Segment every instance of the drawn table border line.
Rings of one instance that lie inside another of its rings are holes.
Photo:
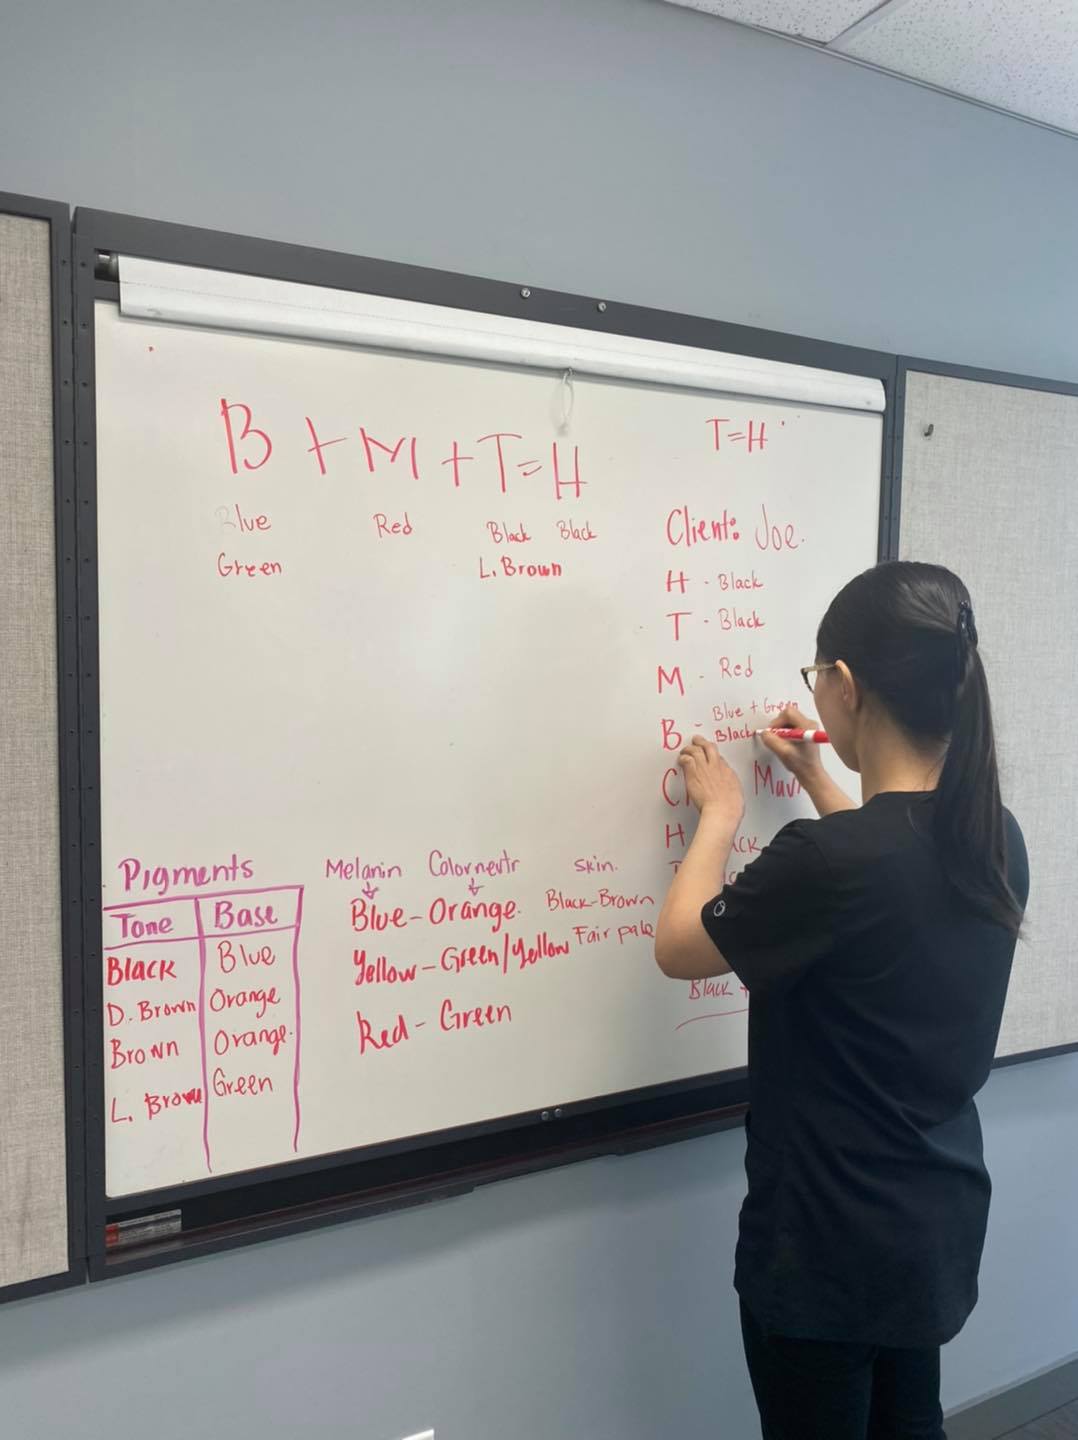
[[[236,938],[249,938],[253,935],[266,934],[276,934],[298,929],[299,920],[287,925],[257,929],[244,928],[233,931],[210,931],[182,936],[155,936],[140,940],[123,940],[115,945],[104,941],[102,947],[104,953],[112,950],[147,945],[155,945],[179,943],[190,943],[208,940]]]
[[[252,889],[234,890],[135,902],[102,907],[102,914],[150,905],[189,904],[194,906],[197,933],[189,936],[164,936],[124,942],[117,946],[102,944],[103,959],[110,950],[144,945],[197,944],[199,956],[198,1027],[200,1044],[203,1097],[202,1145],[208,1174],[214,1174],[209,1136],[210,1098],[206,1028],[206,999],[207,942],[212,940],[249,938],[253,935],[292,933],[292,972],[294,988],[295,1056],[293,1066],[293,1153],[298,1153],[301,1113],[299,1094],[301,1027],[300,1005],[299,942],[303,908],[304,884],[290,884]],[[241,896],[295,892],[295,919],[287,925],[254,929],[247,927],[227,932],[202,930],[201,902]]]

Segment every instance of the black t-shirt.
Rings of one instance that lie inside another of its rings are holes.
[[[903,1347],[941,1344],[956,1335],[975,1304],[990,1192],[974,1095],[989,1076],[1014,953],[1014,937],[962,906],[943,876],[930,835],[932,793],[884,792],[858,809],[791,823],[701,914],[705,928],[749,993],[748,1193],[740,1217],[735,1286],[758,1320],[772,1334]],[[1021,830],[1007,811],[1008,872],[1012,888],[1024,906],[1028,890],[1028,866]]]

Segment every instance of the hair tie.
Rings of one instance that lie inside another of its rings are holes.
[[[956,626],[956,632],[960,638],[965,638],[972,647],[976,647],[978,643],[978,636],[971,605],[965,601],[959,603]]]

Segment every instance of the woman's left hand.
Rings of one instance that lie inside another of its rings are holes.
[[[736,829],[744,813],[744,799],[741,783],[737,775],[720,754],[717,745],[696,735],[691,742],[679,753],[679,763],[684,777],[689,798],[700,812],[714,812],[728,821],[732,829]]]

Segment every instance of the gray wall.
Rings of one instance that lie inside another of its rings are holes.
[[[86,204],[602,295],[887,349],[1078,379],[1078,143],[652,0],[211,0],[37,3],[0,14],[0,186]],[[0,1410],[21,1439],[300,1435],[385,1440],[436,1423],[440,1440],[649,1439],[682,1434],[748,1437],[755,1433],[729,1287],[743,1141],[731,1134],[631,1159],[603,1161],[499,1187],[424,1211],[355,1225],[0,1311]],[[945,1402],[958,1405],[1078,1352],[1077,1056],[998,1071],[982,1096],[987,1147],[997,1186],[979,1308],[945,1359]]]
[[[627,1159],[609,1159],[502,1185],[424,1210],[357,1224],[0,1309],[0,1433],[18,1440],[296,1440],[391,1440],[433,1423],[439,1440],[676,1440],[676,1436],[748,1440],[759,1433],[741,1355],[730,1278],[737,1209],[742,1194],[742,1135],[737,1132]],[[1078,1057],[1064,1057],[995,1073],[982,1095],[986,1142],[996,1187],[980,1305],[960,1338],[945,1351],[945,1404],[956,1405],[1049,1366],[1078,1347],[1075,1282],[1078,1266],[1078,1148],[1073,1141]]]

